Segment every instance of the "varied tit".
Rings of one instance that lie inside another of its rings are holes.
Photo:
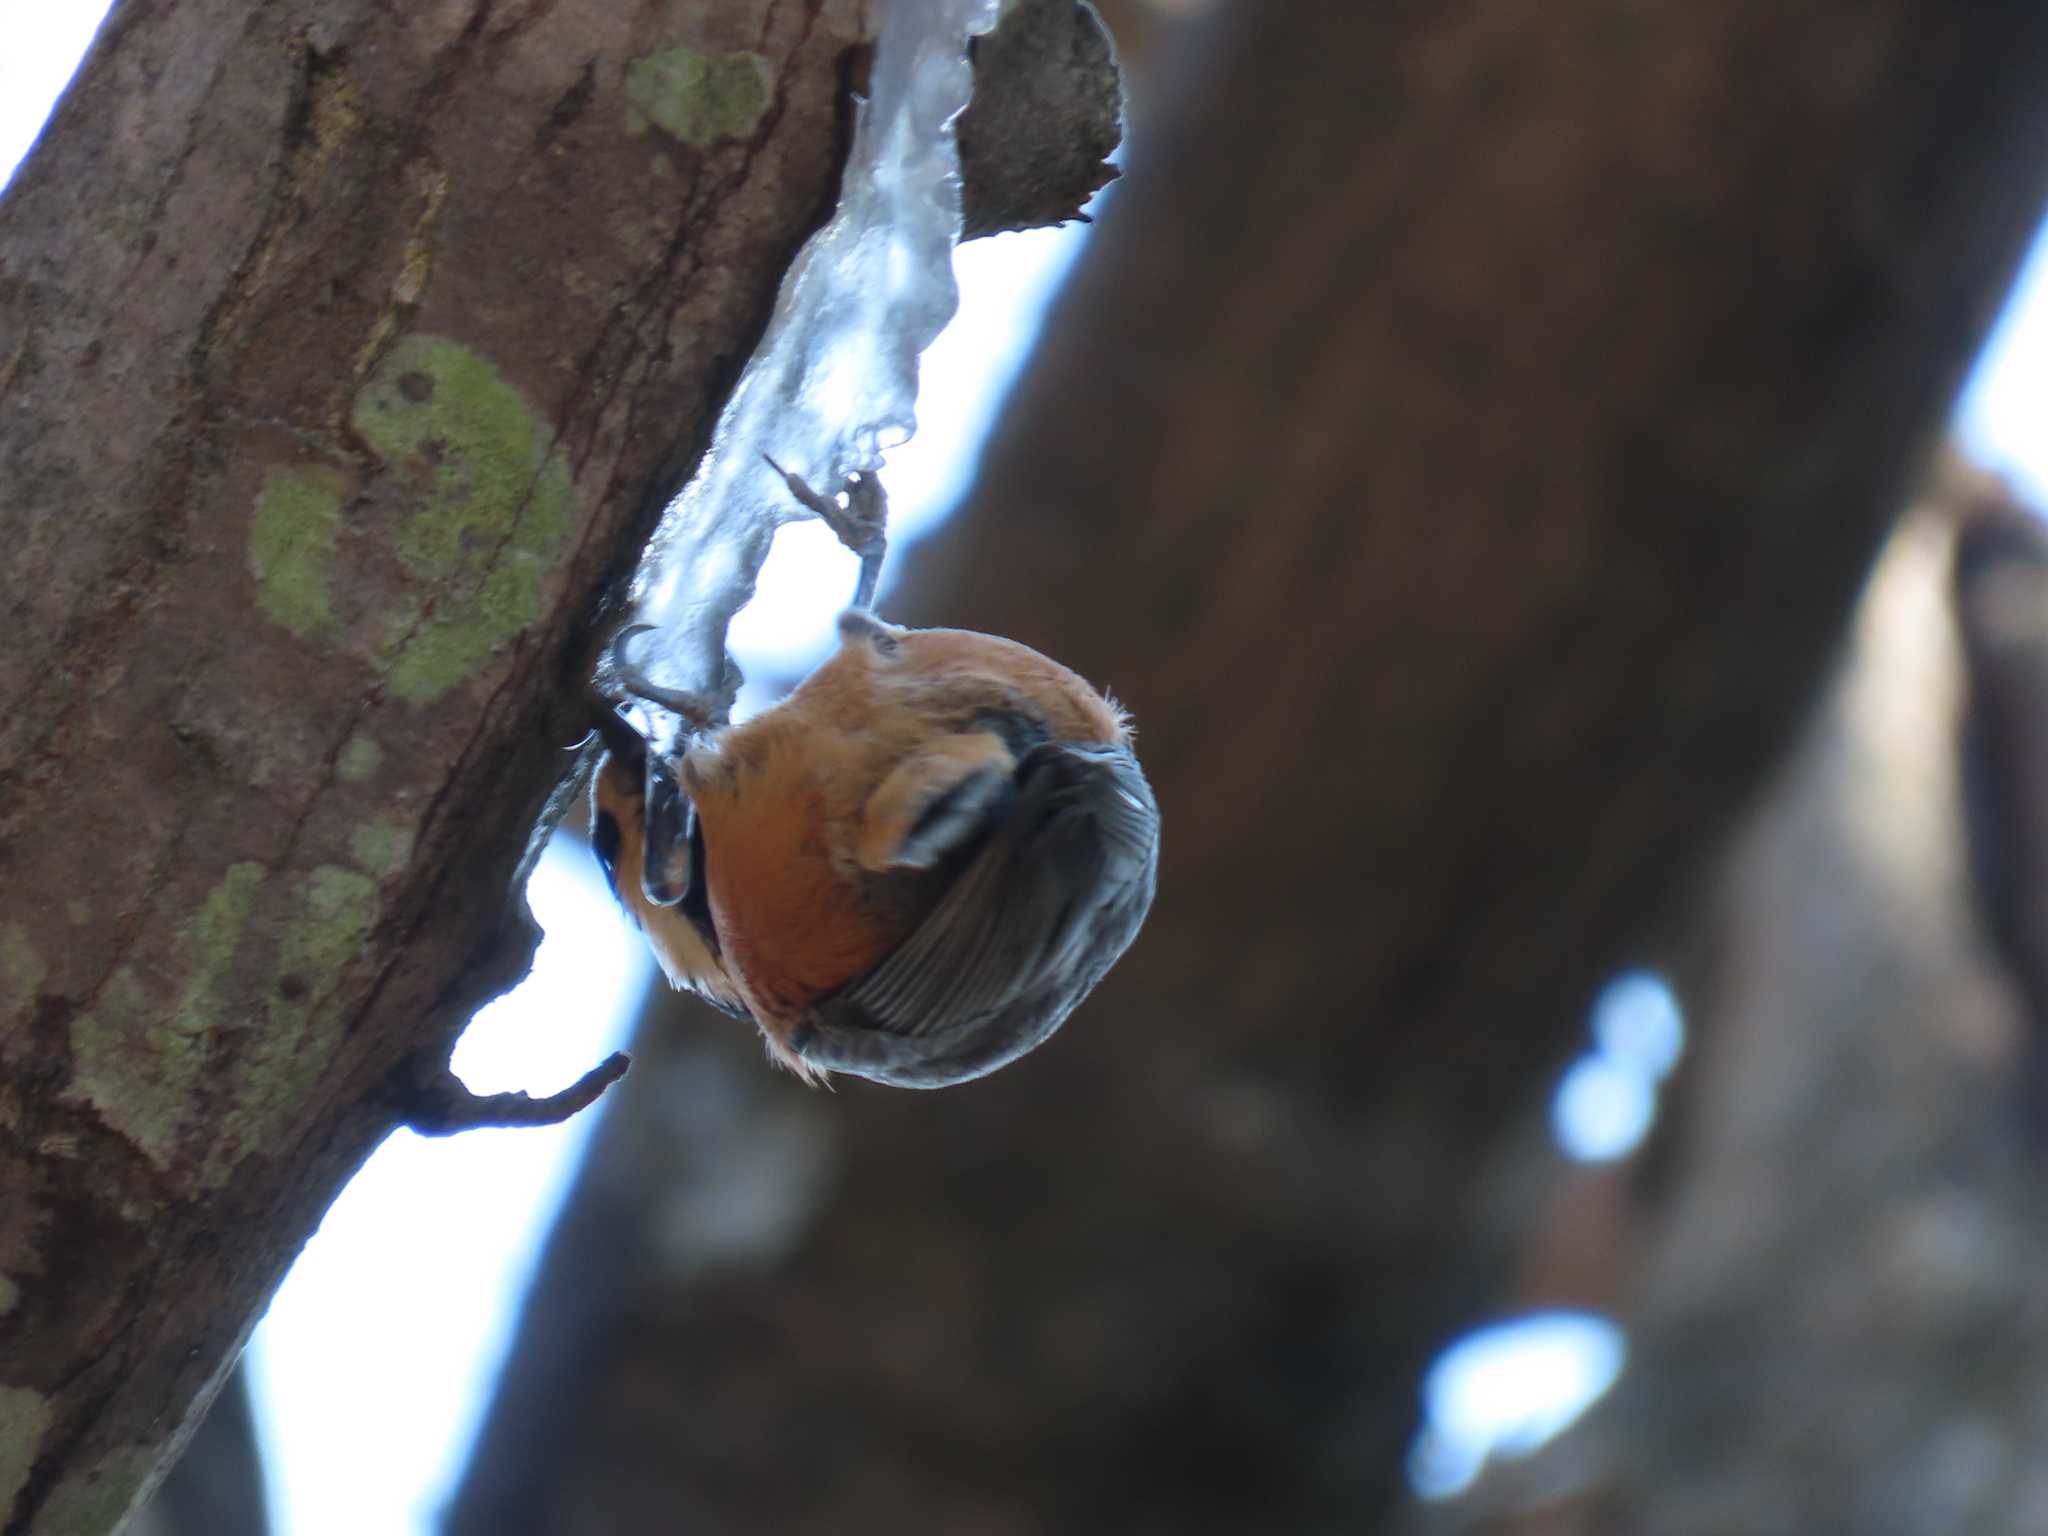
[[[841,649],[780,704],[738,726],[698,738],[677,758],[655,751],[614,712],[601,727],[609,751],[594,776],[593,842],[616,895],[639,923],[670,980],[759,1025],[772,1055],[807,1080],[838,1070],[901,1086],[935,1087],[983,1076],[1047,1039],[1133,940],[1154,897],[1159,817],[1122,712],[1069,670],[1016,642],[955,629],[903,630],[854,609],[840,618]],[[648,684],[622,655],[630,629],[615,650],[622,686],[636,697],[674,710],[688,701]]]

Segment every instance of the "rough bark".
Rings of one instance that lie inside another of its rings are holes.
[[[1109,685],[1134,709],[1168,825],[1159,900],[1147,933],[1058,1040],[987,1083],[928,1098],[846,1090],[764,1108],[823,1140],[791,1174],[736,1128],[729,1160],[681,1159],[632,1204],[601,1160],[589,1172],[634,1265],[605,1285],[544,1284],[525,1327],[538,1352],[481,1447],[457,1531],[629,1531],[665,1498],[705,1530],[1355,1530],[1395,1499],[1421,1365],[1494,1295],[1542,1177],[1497,1178],[1606,970],[1683,896],[1810,705],[1849,606],[2033,224],[2048,174],[2048,12],[2012,4],[1643,5],[1468,3],[1337,8],[1251,4],[1221,10],[1138,118],[1127,173],[998,432],[965,515],[913,560],[899,619],[969,623],[1034,642]],[[654,1242],[667,1216],[746,1174],[799,1212],[776,1241],[706,1269]],[[550,1263],[591,1262],[587,1226]]]
[[[320,1212],[445,1054],[470,1010],[523,969],[531,927],[507,894],[582,717],[594,616],[703,442],[717,403],[765,320],[782,268],[832,200],[866,18],[855,0],[612,6],[128,0],[117,9],[0,212],[0,485],[10,546],[0,596],[10,647],[0,693],[0,1530],[103,1533],[172,1455]]]

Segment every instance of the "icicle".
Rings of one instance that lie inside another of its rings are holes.
[[[633,583],[632,622],[656,627],[635,641],[632,661],[657,684],[695,697],[707,719],[724,720],[740,681],[724,650],[728,625],[750,597],[778,525],[807,514],[768,458],[829,496],[853,474],[879,470],[884,454],[913,435],[918,357],[951,318],[957,302],[951,255],[960,231],[960,187],[953,121],[969,102],[973,86],[967,39],[995,26],[1000,0],[887,0],[866,101],[860,105],[840,203],[830,222],[804,246],[785,278],[770,325],[720,418],[712,445],[693,480],[667,509]]]

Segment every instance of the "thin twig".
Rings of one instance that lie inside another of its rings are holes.
[[[448,1068],[443,1067],[432,1082],[419,1087],[407,1098],[403,1122],[422,1135],[440,1136],[483,1127],[527,1127],[559,1124],[590,1106],[629,1070],[630,1056],[617,1051],[563,1091],[537,1099],[522,1091],[483,1095],[472,1093]]]

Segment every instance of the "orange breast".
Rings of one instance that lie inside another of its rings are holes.
[[[814,1000],[867,972],[888,953],[900,936],[878,922],[852,887],[837,875],[820,832],[821,806],[805,795],[749,795],[715,809],[699,804],[709,879],[709,903],[727,964],[745,990],[758,1015],[790,1017]]]

